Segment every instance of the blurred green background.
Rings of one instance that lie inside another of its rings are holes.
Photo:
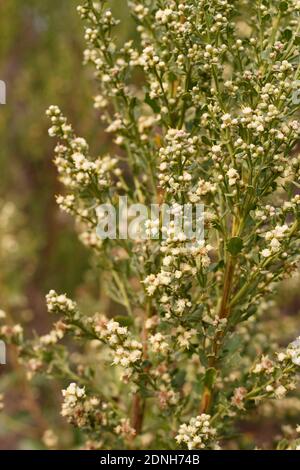
[[[97,306],[100,296],[99,281],[88,252],[78,240],[72,218],[60,212],[54,198],[61,190],[52,160],[55,142],[48,135],[49,123],[44,113],[50,104],[57,104],[72,124],[77,134],[85,137],[94,155],[104,153],[110,146],[109,140],[93,107],[93,97],[96,93],[93,72],[82,65],[84,28],[75,8],[81,0],[0,0],[0,80],[5,81],[7,89],[7,104],[0,107],[0,309],[6,311],[10,322],[23,324],[29,336],[34,330],[43,335],[49,328],[50,320],[46,311],[45,294],[52,288],[77,298],[89,305]],[[5,393],[5,412],[0,412],[0,449],[13,448],[41,448],[44,430],[59,427],[61,431],[66,424],[59,418],[60,389],[56,384],[37,379],[33,388],[28,386],[24,374],[17,364],[16,352],[9,350],[8,364],[0,367],[0,393]],[[115,13],[125,19],[118,31],[120,41],[124,40],[132,28],[125,0],[112,0],[111,5]],[[68,425],[62,442],[68,449],[76,440],[76,435],[68,435]]]
[[[48,137],[45,111],[50,104],[58,104],[73,124],[78,134],[86,137],[94,151],[101,152],[105,139],[93,109],[93,84],[91,72],[82,67],[83,37],[83,27],[76,12],[77,0],[0,0],[0,79],[5,81],[7,88],[7,104],[0,106],[0,277],[0,308],[7,311],[12,321],[25,323],[28,331],[35,329],[41,334],[48,329],[48,317],[45,306],[44,296],[51,287],[74,296],[76,289],[87,289],[90,284],[88,253],[77,239],[71,219],[59,212],[54,197],[60,190],[52,160],[54,142]],[[8,365],[0,369],[0,389],[9,389],[10,393],[5,403],[6,413],[0,424],[0,448],[34,447],[47,426],[37,404],[48,384],[40,384],[34,391],[29,393],[21,372],[16,370],[14,357],[10,353]],[[55,403],[55,391],[51,394]]]

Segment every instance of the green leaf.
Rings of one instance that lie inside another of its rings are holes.
[[[279,5],[279,8],[281,12],[285,12],[288,8],[288,3],[285,1],[281,1]]]
[[[271,20],[272,18],[270,14],[267,14],[263,16],[263,22],[267,22]]]
[[[175,375],[172,380],[172,384],[176,389],[180,389],[184,385],[186,376],[186,371],[182,369],[183,370],[178,370],[176,374]]]
[[[137,106],[138,102],[137,98],[135,97],[131,99],[129,108],[131,112],[132,111],[133,111],[136,106]]]
[[[285,29],[283,33],[283,38],[287,41],[289,41],[292,37],[293,34],[291,29]]]
[[[250,305],[247,309],[246,311],[242,316],[242,320],[244,321],[246,320],[255,314],[257,310],[257,306],[253,304],[254,305]]]
[[[169,81],[174,82],[177,80],[177,77],[175,73],[171,71],[168,73],[168,77]]]
[[[145,369],[149,369],[152,365],[152,363],[148,360],[144,360],[142,364],[142,367]]]
[[[223,259],[216,263],[212,263],[209,267],[208,270],[208,272],[216,272],[220,269],[224,268],[225,264]]]
[[[116,316],[114,319],[122,326],[131,326],[133,323],[133,319],[131,317],[127,316]]]
[[[205,355],[204,351],[200,350],[199,352],[199,356],[201,363],[204,367],[207,367],[208,362],[206,354]]]
[[[211,144],[211,142],[207,136],[203,135],[202,138],[201,137],[203,143],[210,146]]]
[[[230,239],[227,244],[227,249],[231,254],[233,256],[237,256],[241,251],[243,247],[243,240],[239,237],[234,237]]]
[[[200,322],[202,317],[204,308],[203,304],[196,308],[196,309],[193,313],[189,314],[186,319],[187,319],[188,322],[196,323]]]
[[[204,384],[207,388],[211,389],[212,388],[214,384],[216,379],[217,373],[216,369],[212,368],[210,368],[206,371],[204,379]]]
[[[294,45],[298,46],[299,44],[300,46],[300,37],[298,34],[295,38],[294,43]]]
[[[145,102],[151,107],[155,114],[160,112],[160,108],[156,100],[151,99],[149,93],[147,93],[145,98]]]
[[[225,354],[231,356],[235,353],[238,352],[243,343],[243,338],[240,336],[238,335],[234,336],[234,335],[230,337],[225,342],[223,349],[223,354]]]

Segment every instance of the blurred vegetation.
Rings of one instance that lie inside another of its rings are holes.
[[[25,323],[39,331],[46,331],[48,318],[45,312],[44,294],[52,287],[73,294],[75,289],[83,285],[89,268],[88,254],[77,239],[70,219],[61,215],[56,205],[54,195],[60,191],[52,162],[53,148],[47,133],[47,122],[44,111],[51,103],[58,103],[70,118],[78,132],[86,136],[92,147],[96,148],[101,130],[93,112],[92,99],[92,83],[87,70],[82,67],[82,26],[76,12],[77,1],[69,0],[62,2],[58,0],[0,0],[0,79],[5,81],[7,86],[7,105],[0,108],[0,173],[1,253],[0,300],[1,308],[9,312],[14,321]],[[44,384],[39,384],[34,396],[28,395],[24,379],[18,371],[7,375],[7,367],[14,368],[15,358],[12,352],[9,357],[9,365],[1,370],[1,388],[9,386],[11,391],[8,405],[10,420],[1,425],[0,447],[27,447],[26,441],[18,440],[20,436],[40,437],[42,417],[35,404],[43,394]]]
[[[82,47],[79,22],[75,10],[76,3],[72,0],[61,2],[54,0],[45,1],[31,0],[24,2],[17,0],[9,0],[1,3],[0,28],[3,39],[0,45],[0,62],[1,78],[7,83],[7,105],[1,108],[0,123],[0,133],[1,193],[7,199],[14,201],[21,209],[26,218],[26,225],[31,234],[32,256],[29,265],[30,275],[27,279],[27,288],[30,289],[30,281],[38,289],[47,290],[53,283],[71,292],[82,278],[83,273],[87,266],[86,258],[71,228],[66,227],[65,221],[61,220],[53,196],[59,189],[54,169],[51,163],[53,150],[52,144],[47,137],[47,123],[43,112],[52,102],[58,102],[74,120],[75,126],[78,122],[79,131],[90,137],[96,134],[96,124],[93,119],[90,83],[81,65]],[[73,253],[77,253],[75,267]]]
[[[71,219],[61,213],[56,205],[55,196],[60,189],[52,159],[53,155],[53,143],[48,136],[48,122],[44,113],[50,104],[58,104],[71,121],[78,134],[84,136],[95,154],[105,152],[109,145],[109,141],[93,108],[94,83],[91,71],[81,65],[84,45],[82,24],[75,10],[79,0],[0,0],[0,79],[5,81],[7,88],[7,105],[0,107],[0,261],[1,265],[0,284],[0,308],[7,312],[12,322],[25,324],[29,333],[33,329],[40,333],[47,331],[49,324],[44,297],[51,287],[72,296],[80,295],[81,301],[90,304],[99,298],[99,282],[96,276],[92,276],[88,251],[79,242]],[[0,392],[10,390],[5,405],[5,418],[0,416],[0,448],[33,448],[40,445],[44,431],[59,419],[57,401],[60,395],[59,388],[39,380],[32,391],[26,383],[26,378],[17,366],[16,351],[9,351],[8,365],[0,368]],[[126,2],[119,0],[111,2],[115,13],[123,17],[127,15]],[[128,19],[117,33],[122,42],[132,25]],[[67,447],[75,437],[66,431],[65,440]],[[65,423],[59,422],[61,430]]]

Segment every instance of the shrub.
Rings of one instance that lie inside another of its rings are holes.
[[[63,394],[62,415],[82,431],[86,448],[163,448],[214,449],[243,446],[242,439],[234,437],[241,420],[252,418],[254,409],[281,399],[296,388],[296,378],[300,363],[300,338],[283,347],[268,337],[264,317],[279,282],[297,273],[299,254],[299,156],[297,150],[300,124],[297,119],[299,78],[299,1],[257,0],[189,0],[149,1],[129,1],[130,11],[138,24],[133,39],[120,46],[114,38],[119,24],[104,1],[86,1],[77,10],[86,24],[84,61],[94,66],[99,91],[94,101],[107,131],[114,136],[116,155],[91,156],[87,142],[77,135],[57,106],[51,106],[47,112],[51,122],[49,134],[58,140],[54,161],[67,193],[56,197],[61,209],[75,216],[82,242],[90,248],[106,282],[106,293],[115,303],[116,316],[109,312],[83,312],[76,303],[65,295],[51,291],[47,296],[48,311],[57,318],[51,333],[33,340],[23,340],[20,333],[2,326],[1,334],[19,345],[21,360],[30,375],[44,373],[67,381]],[[100,239],[96,234],[98,205],[108,203],[117,208],[119,196],[126,196],[131,204],[181,206],[185,204],[204,204],[205,241],[191,242],[171,228],[163,238],[158,220],[148,220],[146,239]],[[296,430],[277,448],[297,448]],[[78,342],[80,354],[69,354],[70,342],[61,341],[67,336]]]

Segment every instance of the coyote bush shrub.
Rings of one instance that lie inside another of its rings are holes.
[[[54,162],[66,191],[56,197],[60,208],[75,217],[81,240],[92,252],[106,287],[106,295],[114,301],[115,311],[86,312],[64,294],[50,291],[46,298],[48,309],[54,320],[53,329],[45,336],[24,340],[19,327],[1,327],[1,336],[17,345],[29,379],[40,373],[64,380],[61,414],[74,426],[82,431],[82,446],[91,449],[185,448],[192,449],[243,448],[243,440],[237,434],[243,421],[261,413],[265,402],[273,403],[297,392],[297,375],[300,365],[300,337],[284,345],[269,335],[264,322],[279,282],[297,274],[299,255],[299,180],[300,158],[297,146],[300,134],[299,109],[300,0],[156,0],[128,1],[129,8],[137,24],[132,40],[120,45],[117,40],[118,23],[105,1],[88,0],[77,9],[85,24],[85,63],[93,65],[98,89],[94,102],[106,131],[113,136],[115,154],[92,157],[85,138],[77,136],[72,126],[57,106],[51,106],[47,112],[51,122],[49,134],[57,140]],[[147,220],[147,239],[100,239],[96,234],[98,205],[108,203],[116,207],[120,196],[127,196],[129,203],[179,206],[200,203],[204,205],[205,241],[193,243],[170,228],[166,237],[161,237],[159,220]],[[277,446],[281,449],[300,447],[297,425]],[[78,343],[75,355],[73,341]]]

